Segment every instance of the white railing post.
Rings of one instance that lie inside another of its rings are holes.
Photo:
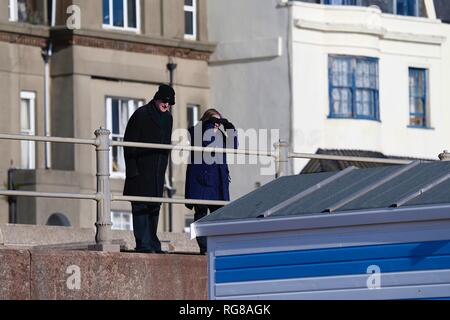
[[[96,228],[96,245],[90,246],[89,250],[120,252],[120,245],[112,245],[112,239],[111,204],[110,177],[109,165],[110,147],[110,136],[111,132],[101,127],[95,131],[96,140],[97,186],[97,219],[95,224]]]
[[[289,162],[289,143],[285,141],[280,140],[279,142],[275,143],[274,148],[275,146],[276,162],[276,178],[277,178],[288,175],[289,165],[288,160]]]

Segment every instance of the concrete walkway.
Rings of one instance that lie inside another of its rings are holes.
[[[17,248],[52,249],[86,249],[88,245],[95,243],[95,229],[84,229],[28,225],[22,225],[0,224],[0,246]],[[195,240],[190,240],[189,234],[173,233],[160,233],[159,237],[162,243],[162,249],[172,253],[199,253],[199,249]],[[135,247],[135,241],[132,231],[121,231],[113,230],[113,238],[115,243],[120,243],[123,250],[132,251]]]

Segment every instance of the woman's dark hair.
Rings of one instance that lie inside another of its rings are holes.
[[[217,115],[221,117],[222,117],[220,113],[215,109],[211,108],[206,111],[205,112],[201,118],[200,121],[204,122],[210,120],[213,116]]]

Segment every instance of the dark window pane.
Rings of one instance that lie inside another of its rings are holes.
[[[193,0],[185,0],[185,5],[188,6],[192,6],[193,4]]]
[[[189,35],[193,35],[194,34],[193,21],[193,14],[194,13],[185,11],[185,34]]]
[[[340,5],[355,5],[357,4],[356,0],[326,0],[325,4]]]
[[[113,0],[113,25],[119,27],[124,27],[124,9],[123,4],[124,4],[123,0]]]
[[[136,1],[138,0],[128,0],[128,27],[132,28],[136,28],[137,26],[137,14]]]
[[[410,104],[410,124],[414,126],[421,126],[425,127],[427,125],[426,120],[426,96],[427,92],[426,77],[426,70],[422,69],[410,68],[409,70]]]
[[[412,16],[416,16],[418,15],[417,8],[417,0],[397,0],[397,14],[399,15]]]
[[[119,125],[119,101],[115,99],[112,99],[112,133],[115,134],[120,134]]]
[[[103,0],[103,23],[105,24],[109,24],[110,22],[110,11],[109,0]]]

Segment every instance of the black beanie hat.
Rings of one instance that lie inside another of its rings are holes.
[[[155,94],[153,99],[156,100],[160,100],[164,102],[169,102],[170,105],[175,105],[175,92],[173,88],[167,85],[166,85],[163,84],[159,86],[158,92]]]

